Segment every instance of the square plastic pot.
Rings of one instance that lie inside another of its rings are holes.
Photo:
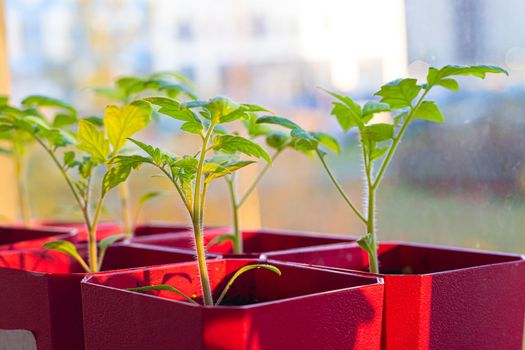
[[[50,241],[61,240],[76,241],[76,231],[72,229],[62,228],[27,228],[19,226],[0,226],[0,251],[23,249],[40,248],[45,243]]]
[[[430,245],[392,242],[379,244],[380,276],[385,279],[384,349],[495,349],[522,350],[522,344],[525,309],[525,261],[523,256]],[[368,255],[355,244],[291,252],[268,254],[266,258],[342,269],[368,271]]]
[[[381,279],[365,276],[282,263],[275,264],[282,272],[282,277],[264,269],[250,270],[237,279],[225,298],[226,306],[205,307],[184,301],[178,294],[169,291],[143,293],[131,292],[126,288],[160,284],[169,284],[200,300],[201,293],[196,263],[189,263],[141,269],[122,273],[108,273],[87,277],[82,283],[86,350],[126,349],[139,350],[174,348],[181,350],[220,349],[301,349],[380,349],[383,285]],[[234,273],[243,266],[258,262],[252,259],[220,259],[209,262],[210,279],[215,300]]]
[[[9,251],[0,253],[0,349],[3,341],[14,333],[22,331],[35,339],[37,350],[69,350],[84,349],[80,282],[86,275],[78,263],[65,254],[48,250],[41,249],[24,251]],[[191,261],[194,257],[188,253],[170,251],[137,245],[114,245],[107,250],[103,270],[115,270],[161,264]]]
[[[88,239],[88,232],[84,223],[80,222],[56,221],[43,221],[37,224],[47,227],[54,227],[64,229],[73,229],[77,231],[77,242],[86,242]],[[122,233],[122,227],[120,224],[109,222],[102,222],[97,225],[97,240],[100,240],[110,236],[116,235]]]
[[[233,243],[229,240],[220,243],[216,242],[208,247],[208,252],[221,255],[228,258],[257,258],[266,253],[321,245],[347,243],[355,241],[355,237],[341,235],[309,232],[288,231],[284,230],[261,229],[259,230],[245,230],[242,232],[243,238],[244,250],[244,254],[233,254]],[[171,247],[179,249],[193,250],[194,245],[193,240],[193,234],[191,230],[175,234],[154,235],[142,237],[137,237],[134,241],[143,244],[166,247]],[[232,233],[231,228],[207,228],[205,231],[204,244],[208,245],[215,239],[224,234]]]

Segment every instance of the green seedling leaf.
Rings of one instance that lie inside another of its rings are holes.
[[[52,122],[53,127],[59,128],[69,126],[75,124],[78,120],[76,113],[74,114],[70,114],[60,113],[55,116],[53,123]]]
[[[153,199],[163,195],[165,193],[161,191],[152,191],[144,194],[138,199],[137,204],[140,207],[144,206],[145,204]]]
[[[207,249],[215,245],[220,245],[227,241],[235,242],[235,236],[232,234],[223,234],[213,238],[207,245]]]
[[[242,104],[242,106],[245,111],[254,112],[266,112],[273,113],[272,111],[264,107],[258,105],[250,104]]]
[[[69,168],[73,166],[75,163],[75,152],[73,151],[68,151],[64,153],[63,158],[63,162],[64,166]]]
[[[281,271],[276,267],[272,265],[266,264],[256,264],[252,265],[247,265],[241,268],[237,271],[235,273],[229,281],[219,297],[215,305],[220,305],[230,288],[237,278],[246,272],[250,271],[250,270],[262,268],[271,271],[280,276],[282,275]]]
[[[372,235],[368,234],[366,234],[366,235],[360,238],[357,242],[359,246],[369,254],[369,256],[372,256],[376,254]]]
[[[179,110],[180,106],[179,102],[171,98],[163,97],[151,97],[143,99],[153,105],[163,108],[171,109],[175,110]]]
[[[11,149],[3,147],[0,147],[0,154],[8,155],[12,155],[13,153],[13,151]]]
[[[397,79],[382,86],[380,90],[374,94],[381,97],[381,102],[388,104],[391,108],[396,109],[408,107],[412,105],[412,101],[417,97],[422,88],[421,86],[417,85],[417,79]]]
[[[256,123],[259,124],[270,124],[277,125],[290,129],[301,129],[301,127],[292,121],[286,118],[275,116],[262,116],[258,118],[257,117]]]
[[[103,178],[102,185],[102,190],[101,195],[104,196],[113,188],[125,181],[126,181],[130,174],[132,169],[136,169],[144,163],[149,163],[150,160],[141,156],[134,155],[130,156],[121,156],[117,157],[112,160],[108,170]]]
[[[267,145],[275,149],[280,150],[286,148],[289,144],[291,140],[290,136],[286,133],[279,131],[272,131],[267,135],[266,140]]]
[[[361,135],[362,135],[364,139],[373,141],[378,142],[386,141],[393,138],[394,134],[394,126],[390,124],[380,123],[376,124],[367,125],[364,130]]]
[[[104,117],[104,123],[109,141],[113,147],[115,156],[120,151],[126,140],[128,138],[146,127],[150,121],[152,111],[151,106],[149,103],[142,101],[136,101],[121,108],[116,106],[107,106]]]
[[[242,168],[251,164],[256,163],[253,161],[236,161],[231,163],[223,165],[218,165],[214,170],[208,171],[206,170],[206,166],[211,164],[206,164],[204,172],[206,173],[206,182],[208,183],[215,179],[231,174],[236,171]]]
[[[83,267],[86,272],[91,272],[89,267],[84,260],[79,254],[76,247],[70,242],[62,240],[57,241],[48,242],[43,245],[44,248],[61,252],[67,254],[72,257]]]
[[[237,153],[242,153],[254,157],[258,158],[262,158],[268,162],[268,163],[272,163],[272,160],[268,153],[259,145],[247,139],[240,136],[230,135],[218,135],[215,139],[213,148],[217,151],[221,151],[232,154]]]
[[[103,239],[98,243],[99,253],[98,262],[98,266],[101,267],[102,266],[106,251],[110,246],[119,240],[123,239],[127,236],[124,234],[118,234],[116,235],[110,236]]]
[[[98,127],[102,127],[104,126],[104,122],[102,118],[97,116],[90,116],[83,118],[83,119],[89,122]]]
[[[444,119],[437,105],[432,101],[424,101],[420,106],[414,115],[414,118],[417,118],[427,120],[434,122],[443,123]]]
[[[375,147],[372,151],[371,154],[371,159],[372,161],[378,159],[386,153],[389,147],[385,147],[379,148]]]
[[[97,127],[88,121],[84,120],[79,120],[78,139],[78,148],[84,151],[92,156],[94,161],[99,163],[103,163],[107,158],[110,152],[109,145],[109,141],[105,139],[103,132],[97,129]]]
[[[338,141],[332,136],[326,133],[322,132],[310,132],[310,133],[315,139],[319,141],[320,142],[318,143],[323,145],[328,149],[338,154],[340,154],[341,149]]]
[[[334,115],[342,129],[346,132],[352,127],[357,126],[361,129],[365,125],[361,119],[362,115],[361,107],[356,103],[349,97],[343,96],[334,92],[322,89],[326,92],[340,101],[341,102],[333,102],[333,108],[330,115]]]
[[[29,108],[42,107],[52,107],[61,109],[67,111],[76,116],[76,110],[70,105],[64,102],[57,99],[45,96],[37,95],[33,95],[24,99],[21,104],[25,107]]]
[[[224,123],[233,121],[239,119],[244,115],[246,111],[238,104],[226,97],[220,96],[211,99],[207,104],[203,106],[207,112],[202,114],[207,119],[213,120],[217,123]]]
[[[362,114],[363,118],[370,116],[377,113],[390,111],[390,107],[388,104],[384,103],[370,102],[368,102],[364,105]]]
[[[317,149],[320,142],[309,133],[302,129],[295,129],[291,131],[292,141],[292,147],[297,150],[303,152],[309,152]]]
[[[192,304],[199,305],[197,302],[187,295],[178,289],[169,285],[153,285],[155,286],[150,286],[131,288],[127,288],[127,290],[135,292],[161,291],[170,291],[178,294],[183,297]]]

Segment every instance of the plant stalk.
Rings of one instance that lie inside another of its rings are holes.
[[[324,169],[328,175],[330,179],[340,194],[348,205],[354,212],[363,223],[367,224],[367,220],[356,207],[352,202],[336,179],[335,178],[324,159],[323,155],[321,154],[319,150],[316,150],[316,153],[322,164]]]
[[[225,178],[228,185],[231,200],[232,208],[233,229],[234,243],[233,241],[234,250],[234,254],[243,254],[243,238],[240,229],[239,209],[239,205],[237,201],[237,197],[235,179],[235,173],[229,179]]]
[[[131,239],[133,236],[133,230],[131,216],[130,212],[129,197],[129,188],[127,182],[122,182],[119,186],[120,199],[121,205],[121,216],[123,227],[123,231],[126,239]]]
[[[91,227],[89,231],[88,244],[88,255],[90,268],[92,272],[99,272],[100,267],[98,263],[97,244],[97,236],[96,238],[97,225],[99,220],[103,205],[104,200],[104,196],[101,195],[96,208],[94,216],[91,222]]]
[[[194,232],[195,244],[200,278],[203,297],[204,305],[213,306],[213,298],[206,261],[206,253],[203,236],[203,202],[206,188],[201,189],[201,185],[203,177],[203,169],[206,156],[207,146],[212,134],[215,125],[213,121],[212,121],[203,140],[203,142],[196,174],[194,192],[193,210],[191,214]]]
[[[29,226],[32,224],[31,213],[29,205],[28,196],[26,185],[25,176],[24,161],[22,155],[16,150],[17,146],[13,147],[14,152],[15,172],[17,187],[20,216],[24,225]]]

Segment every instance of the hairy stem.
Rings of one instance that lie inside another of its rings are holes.
[[[121,205],[121,216],[123,227],[123,232],[125,235],[126,239],[131,239],[133,236],[133,230],[130,211],[129,198],[129,188],[127,182],[122,182],[119,186],[120,199]]]
[[[334,185],[345,201],[363,223],[367,224],[367,220],[356,207],[352,202],[336,179],[335,178],[324,159],[323,155],[321,154],[319,150],[316,150],[316,153],[322,164],[324,169],[328,175]]]
[[[29,205],[24,170],[24,162],[22,154],[18,151],[16,146],[14,146],[13,151],[15,166],[15,171],[17,186],[18,198],[19,210],[21,218],[23,222],[26,226],[30,226],[32,224],[31,213]]]
[[[90,268],[92,272],[99,272],[100,267],[98,263],[97,244],[97,239],[96,235],[97,225],[99,220],[103,205],[104,200],[104,196],[102,194],[98,201],[97,205],[93,219],[91,223],[91,229],[89,230],[88,243],[88,248],[89,260]]]
[[[230,178],[226,178],[226,182],[228,186],[231,201],[232,209],[233,228],[234,244],[234,254],[243,254],[243,239],[242,234],[240,229],[239,210],[239,205],[237,201],[237,197],[235,180],[235,174],[232,174]]]
[[[203,177],[203,169],[209,140],[210,140],[215,125],[213,121],[208,129],[205,137],[204,137],[195,179],[194,196],[192,218],[199,271],[203,296],[204,304],[211,306],[213,305],[213,299],[206,262],[205,250],[203,232],[203,214],[201,210],[203,206],[202,202],[205,196],[203,189],[201,189],[201,185]]]
[[[59,169],[76,201],[79,208],[82,212],[87,231],[90,232],[91,230],[91,222],[89,218],[87,202],[83,203],[81,198],[77,192],[71,180],[68,175],[66,169],[62,165],[52,150],[38,137],[33,135],[35,139],[45,150]]]
[[[266,173],[271,167],[272,163],[267,163],[265,166],[258,175],[254,181],[246,191],[242,197],[237,203],[237,207],[241,207],[257,186]],[[277,150],[272,157],[272,162],[281,154],[282,150]]]
[[[371,158],[372,146],[370,142],[366,147],[362,146],[364,164],[368,191],[367,224],[367,233],[371,240],[371,246],[368,251],[369,259],[369,271],[373,273],[379,273],[378,259],[377,244],[377,240],[375,226],[375,189],[373,185],[372,175],[373,171],[373,164]]]

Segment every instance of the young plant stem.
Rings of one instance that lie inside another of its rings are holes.
[[[242,254],[244,250],[243,247],[243,242],[242,233],[240,227],[240,218],[239,211],[241,207],[253,192],[263,177],[271,167],[271,163],[267,163],[257,176],[254,181],[246,191],[240,200],[237,199],[236,184],[236,177],[233,173],[230,178],[226,177],[226,181],[228,186],[232,205],[232,209],[234,245],[234,254]],[[272,157],[272,162],[272,164],[282,151],[282,149],[276,151]]]
[[[322,164],[324,169],[328,175],[334,185],[338,191],[350,208],[351,208],[361,221],[367,225],[367,220],[356,207],[352,202],[336,179],[335,178],[324,159],[324,157],[319,150],[316,150],[316,153]]]
[[[129,188],[127,182],[124,182],[119,185],[119,189],[121,206],[121,215],[123,227],[123,232],[125,235],[126,239],[131,239],[133,236],[133,230],[130,211],[129,200]]]
[[[399,143],[403,136],[408,126],[414,117],[415,114],[421,105],[424,99],[429,92],[430,88],[428,88],[422,95],[414,107],[410,107],[411,111],[405,119],[403,124],[400,130],[394,139],[381,166],[373,184],[373,188],[376,189],[379,185],[383,177],[386,170],[390,163]]]
[[[14,151],[13,155],[15,166],[15,173],[17,185],[18,198],[20,215],[23,223],[27,226],[29,226],[32,224],[31,213],[29,206],[27,191],[25,180],[24,162],[22,154],[18,151],[16,146],[12,148]]]
[[[73,195],[75,200],[83,215],[85,225],[88,232],[92,231],[91,230],[91,220],[90,222],[87,206],[83,203],[81,198],[77,192],[74,186],[65,169],[57,158],[53,151],[38,137],[34,136],[35,140],[43,147],[56,165],[64,178],[70,190]]]
[[[203,229],[203,212],[206,186],[201,190],[201,185],[203,177],[203,171],[208,143],[211,137],[215,125],[213,121],[212,121],[203,140],[201,152],[199,157],[199,161],[196,173],[194,192],[193,210],[191,214],[193,227],[200,279],[203,296],[204,305],[213,306],[213,299],[207,267],[206,260],[206,252],[204,244]]]
[[[99,272],[100,267],[98,263],[97,244],[97,239],[96,235],[97,225],[99,220],[103,205],[104,200],[104,196],[101,195],[97,204],[94,216],[91,222],[88,239],[88,249],[90,270],[93,272]]]
[[[232,174],[230,178],[226,178],[226,182],[228,186],[230,195],[232,208],[233,230],[233,235],[234,239],[233,243],[234,253],[237,254],[242,254],[243,250],[243,241],[242,234],[240,230],[239,213],[239,205],[237,201],[237,197],[235,181],[235,174]]]
[[[363,158],[365,169],[368,193],[367,224],[367,232],[371,240],[372,248],[368,251],[369,259],[369,271],[373,273],[379,273],[379,269],[377,249],[377,240],[375,228],[375,189],[373,186],[372,176],[373,170],[373,165],[371,161],[371,156],[372,146],[370,143],[367,148],[362,147],[363,153]]]

